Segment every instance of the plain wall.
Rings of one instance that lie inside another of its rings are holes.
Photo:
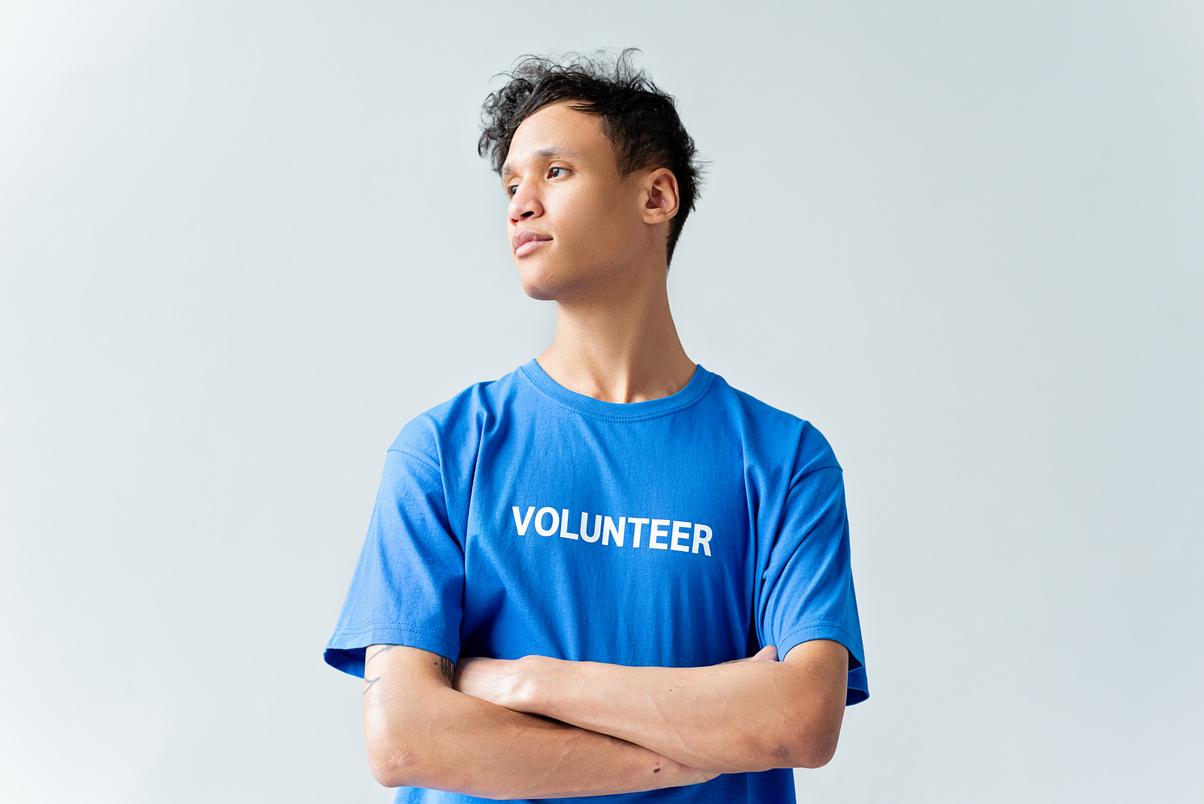
[[[397,2],[0,2],[0,783],[4,802],[389,801],[367,773],[360,726],[361,685],[321,662],[363,538],[385,450],[405,421],[473,382],[502,375],[542,351],[552,334],[553,308],[522,296],[505,243],[502,188],[475,151],[479,103],[520,53],[639,46],[643,66],[672,94],[710,169],[676,254],[669,289],[688,354],[745,391],[815,422],[844,463],[872,699],[847,711],[841,747],[829,767],[797,774],[801,801],[1184,801],[1199,793],[1202,650],[1200,637],[1204,452],[1204,9],[1191,2],[413,4]]]

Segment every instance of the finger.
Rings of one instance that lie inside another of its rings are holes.
[[[751,661],[759,661],[774,662],[778,661],[778,655],[776,646],[770,645],[761,649],[758,653],[751,657]]]

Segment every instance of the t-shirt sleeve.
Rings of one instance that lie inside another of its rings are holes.
[[[450,526],[441,471],[425,458],[394,448],[387,453],[382,480],[365,542],[337,626],[324,654],[325,661],[339,670],[363,677],[365,648],[374,644],[399,644],[433,652],[456,662],[459,657],[464,575],[464,553]]]
[[[825,639],[841,642],[850,653],[847,704],[857,703],[868,698],[862,641],[850,563],[849,533],[842,472],[837,466],[810,470],[795,478],[787,494],[763,576],[758,610],[761,645],[775,645],[783,659],[794,646],[810,640]]]

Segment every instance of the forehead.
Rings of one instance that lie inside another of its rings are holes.
[[[502,172],[503,177],[516,170],[525,162],[556,157],[569,157],[582,161],[615,164],[613,145],[603,131],[601,117],[571,108],[572,100],[544,107],[524,120],[514,133]]]

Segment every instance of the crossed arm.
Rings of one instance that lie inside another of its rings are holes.
[[[779,663],[771,647],[751,659],[703,668],[640,668],[530,656],[519,660],[463,659],[457,675],[448,660],[426,651],[398,646],[372,646],[366,653],[364,717],[370,764],[381,784],[428,787],[496,798],[538,798],[630,792],[699,783],[722,773],[825,764],[834,752],[844,710],[848,657],[843,645],[819,639],[798,645]]]
[[[645,748],[617,738],[511,710],[452,688],[452,663],[438,655],[410,647],[379,645],[367,649],[365,669],[364,720],[370,767],[377,781],[386,786],[408,786],[447,790],[487,798],[545,798],[641,791],[703,782],[717,775],[684,766]]]

